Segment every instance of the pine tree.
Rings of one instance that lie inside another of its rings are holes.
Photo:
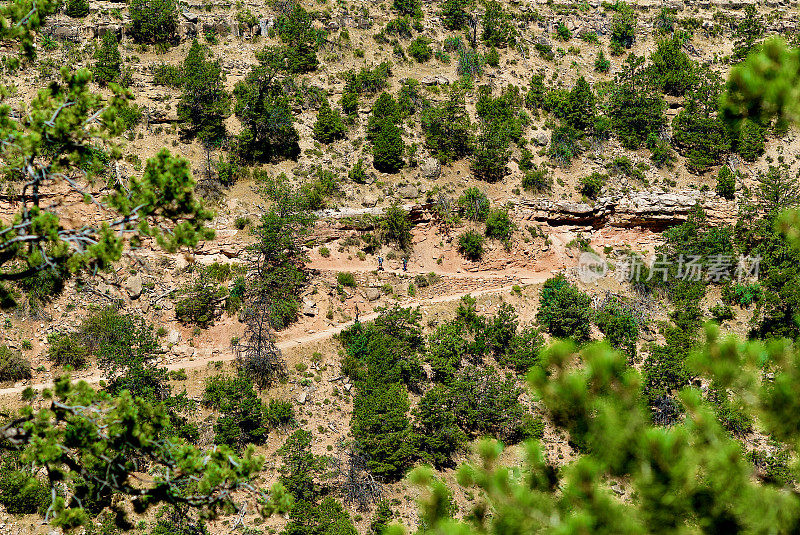
[[[664,112],[666,105],[663,99],[648,83],[645,71],[642,67],[644,59],[631,53],[625,62],[624,69],[615,79],[615,86],[611,93],[609,114],[612,127],[624,147],[631,149],[636,149],[646,142],[650,134],[658,134],[665,123]]]
[[[134,40],[141,43],[158,43],[165,44],[172,43],[177,37],[178,14],[176,0],[131,0],[129,7],[129,13],[131,21],[129,31]]]
[[[391,480],[396,480],[402,476],[410,465],[413,458],[412,429],[407,414],[409,407],[408,394],[404,386],[398,382],[392,384],[358,385],[353,407],[351,426],[353,436],[368,457],[368,467],[373,474]]]
[[[373,108],[367,127],[367,138],[372,141],[373,166],[380,171],[388,173],[395,173],[404,166],[403,156],[405,152],[405,145],[402,139],[401,132],[397,124],[400,120],[400,111],[396,100],[389,94],[384,92],[377,100]]]
[[[311,16],[302,6],[297,5],[288,14],[283,16],[278,22],[278,33],[285,46],[285,58],[287,70],[291,73],[304,73],[314,71],[318,65],[318,60],[316,55],[317,45],[317,36],[311,24]]]
[[[596,113],[596,101],[594,93],[591,87],[582,75],[568,95],[566,106],[566,113],[564,119],[571,127],[582,132],[586,133],[593,127]]]
[[[330,143],[335,140],[343,138],[345,134],[345,128],[341,117],[338,111],[332,109],[327,99],[325,99],[320,107],[313,129],[314,138],[323,143]]]
[[[122,58],[118,46],[118,41],[116,35],[112,32],[108,31],[102,36],[101,45],[97,49],[94,56],[96,60],[93,71],[95,81],[102,86],[104,86],[111,82],[117,82],[120,78],[122,67]]]
[[[196,137],[205,143],[212,144],[221,140],[226,132],[224,121],[230,114],[230,97],[225,88],[220,62],[207,59],[211,52],[195,39],[183,63],[184,81],[182,95],[177,107],[178,118],[185,123],[184,134],[188,137]]]
[[[443,24],[447,29],[457,31],[465,28],[468,15],[467,9],[474,5],[474,0],[443,0],[441,7],[441,13]]]
[[[508,15],[501,4],[494,0],[489,0],[484,3],[485,7],[485,11],[483,19],[483,24],[482,39],[486,45],[498,48],[504,48],[515,43],[516,35],[516,31]]]
[[[684,95],[696,82],[695,66],[688,56],[682,49],[682,41],[675,35],[672,39],[662,40],[658,42],[656,50],[651,54],[650,59],[657,83],[666,94],[677,96]]]
[[[295,158],[299,153],[299,134],[294,125],[294,118],[286,95],[282,86],[276,78],[282,55],[281,51],[269,48],[257,54],[258,64],[252,68],[243,81],[238,82],[234,89],[235,105],[235,113],[242,123],[242,130],[237,139],[237,152],[246,161],[273,161],[283,158]]]
[[[763,128],[750,119],[744,119],[739,126],[739,133],[736,145],[736,151],[741,155],[744,160],[751,162],[755,161],[764,151],[764,134]]]
[[[459,91],[454,88],[450,92],[447,100],[438,105],[425,108],[422,113],[420,121],[422,129],[425,135],[426,145],[433,155],[442,163],[446,163],[458,160],[467,156],[472,152],[474,143],[473,126],[466,110],[463,92]]]

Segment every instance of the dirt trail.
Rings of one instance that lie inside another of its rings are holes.
[[[513,283],[484,289],[458,292],[425,299],[414,298],[397,302],[401,306],[426,306],[459,300],[466,295],[477,297],[489,294],[511,291],[514,285],[538,284],[547,280],[552,274],[548,272],[513,273],[504,271],[499,272],[453,273],[444,271],[433,271],[438,275],[451,278],[502,279],[507,282],[513,281]],[[283,338],[278,334],[276,345],[280,350],[330,338],[352,325],[353,320],[342,324],[299,337]],[[236,358],[232,351],[225,354],[197,359],[174,362],[162,366],[165,370],[192,369],[206,366],[209,362],[230,361]],[[29,387],[36,389],[51,388],[54,383],[50,382],[17,386],[0,389],[0,396],[18,394]],[[100,373],[86,376],[73,375],[74,379],[96,384],[104,378]],[[400,274],[404,273],[412,275],[428,273],[387,269],[386,273]],[[380,313],[362,314],[361,321],[369,321],[375,319]],[[349,271],[374,271],[366,268],[356,268]],[[317,269],[327,269],[317,265]],[[308,267],[314,268],[313,264]]]

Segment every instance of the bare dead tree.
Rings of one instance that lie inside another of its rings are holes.
[[[356,504],[359,511],[365,511],[373,504],[378,503],[384,494],[383,484],[367,469],[367,458],[355,442],[343,442],[339,444],[336,456],[331,459],[333,471],[332,475],[334,488],[339,492],[346,506]]]
[[[279,349],[275,344],[273,330],[269,312],[271,308],[260,300],[256,300],[245,310],[243,319],[246,326],[244,336],[235,345],[237,367],[253,380],[259,388],[266,388],[270,386],[277,380],[286,376],[286,365]]]
[[[476,48],[477,42],[477,35],[478,21],[477,14],[471,12],[466,18],[466,23],[468,28],[467,35],[470,42],[472,48]]]

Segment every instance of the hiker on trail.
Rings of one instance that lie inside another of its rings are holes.
[[[378,269],[379,271],[383,270],[383,258],[379,256],[378,259]]]
[[[405,256],[402,261],[403,263],[403,270],[404,272],[407,271],[407,259]]]
[[[355,323],[359,323],[359,314],[360,312],[358,304],[356,302],[355,309]]]

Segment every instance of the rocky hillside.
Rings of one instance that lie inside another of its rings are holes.
[[[35,55],[15,65],[18,48],[7,43],[3,55],[6,116],[32,129],[29,113],[75,71],[93,74],[86,88],[113,103],[112,134],[88,141],[68,171],[31,193],[9,152],[0,185],[0,231],[34,200],[72,234],[115,222],[107,205],[93,201],[115,192],[136,192],[139,177],[168,176],[185,161],[196,183],[187,189],[213,211],[174,198],[157,201],[186,211],[147,220],[170,230],[127,240],[119,262],[58,263],[61,242],[41,247],[54,266],[0,282],[0,395],[7,414],[26,406],[49,408],[52,383],[65,372],[114,397],[125,391],[167,409],[163,436],[206,449],[223,446],[243,456],[250,446],[265,459],[249,483],[224,496],[234,506],[203,520],[193,507],[165,502],[141,513],[122,489],[97,483],[98,466],[56,484],[38,463],[14,453],[2,457],[0,533],[49,533],[41,519],[56,493],[87,515],[85,533],[383,533],[392,520],[414,529],[434,529],[416,502],[433,499],[406,475],[423,464],[452,489],[442,508],[459,520],[481,510],[484,495],[457,482],[457,465],[477,458],[472,447],[487,435],[507,445],[499,464],[520,468],[528,439],[540,440],[544,462],[563,474],[589,447],[581,434],[528,389],[526,371],[545,368],[543,349],[557,339],[608,342],[643,379],[637,406],[659,430],[688,421],[678,391],[693,385],[748,461],[748,477],[796,486],[788,466],[788,445],[745,416],[713,381],[686,368],[706,319],[739,336],[797,339],[798,253],[783,249],[774,223],[780,211],[799,202],[800,146],[790,123],[743,112],[726,85],[733,69],[775,35],[797,45],[797,6],[785,1],[617,2],[421,0],[363,3],[334,1],[209,2],[65,0],[34,34]],[[295,498],[295,507],[264,518],[252,497],[280,481]],[[137,484],[150,484],[164,467],[121,449]],[[621,472],[602,480],[620,504],[636,503],[634,485]],[[0,270],[11,275],[36,259],[7,254],[0,234]],[[689,257],[704,275],[685,279]],[[636,279],[626,272],[633,260],[646,266]],[[742,258],[761,261],[760,270],[742,270]],[[50,161],[63,143],[30,160]],[[125,510],[131,523],[115,522],[115,509]],[[175,224],[191,219],[196,236]]]

